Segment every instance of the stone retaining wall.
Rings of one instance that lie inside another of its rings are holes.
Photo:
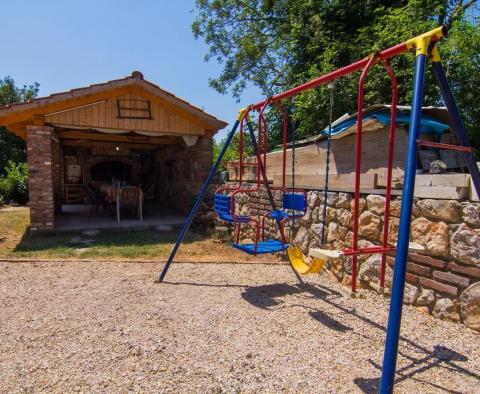
[[[414,204],[411,231],[412,241],[425,246],[425,253],[410,253],[408,259],[405,296],[405,303],[413,305],[423,312],[432,314],[439,318],[462,323],[471,328],[480,331],[480,203],[461,202],[450,200],[416,199]],[[322,191],[309,191],[307,195],[308,207],[305,217],[297,221],[293,234],[293,242],[307,254],[309,248],[321,247],[322,231],[326,239],[328,249],[341,249],[351,246],[352,232],[353,193],[327,193],[326,226],[322,224],[323,217],[324,195]],[[359,220],[360,247],[379,245],[382,238],[385,199],[382,195],[362,195],[360,202],[361,210]],[[381,255],[364,255],[359,257],[358,287],[378,290],[378,279],[381,259]],[[243,195],[237,201],[237,213],[244,214],[260,215],[271,209],[265,191],[260,191],[254,194]],[[351,259],[347,257],[327,264],[330,276],[348,286],[351,286]],[[396,243],[401,201],[398,197],[392,201],[390,211],[389,244]],[[394,254],[387,257],[387,286],[390,286],[394,263]],[[280,193],[276,191],[275,198],[280,205]],[[272,231],[272,227],[266,226],[268,231]]]

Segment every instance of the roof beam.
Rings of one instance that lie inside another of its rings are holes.
[[[130,143],[143,144],[167,145],[170,144],[178,144],[179,142],[177,138],[160,137],[136,136],[135,137],[124,135],[116,135],[82,131],[76,130],[64,130],[56,132],[60,139],[79,140],[101,141]]]
[[[113,148],[118,145],[120,148],[127,149],[133,149],[154,150],[158,149],[159,145],[154,144],[123,142],[114,142],[94,141],[82,139],[74,140],[64,139],[61,143],[65,146],[75,146],[92,147]]]

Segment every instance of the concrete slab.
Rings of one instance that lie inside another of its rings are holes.
[[[64,205],[61,212],[55,216],[55,230],[76,231],[84,231],[112,229],[138,230],[147,229],[155,229],[159,226],[178,226],[184,223],[185,217],[177,212],[171,211],[164,212],[163,216],[157,212],[146,212],[142,222],[133,216],[123,216],[125,219],[118,223],[115,217],[112,216],[110,211],[100,209],[97,216],[93,216],[90,220],[88,219],[90,209],[89,205]],[[89,233],[88,236],[95,236]]]

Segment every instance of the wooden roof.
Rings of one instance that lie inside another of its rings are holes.
[[[212,135],[227,125],[227,123],[148,81],[144,80],[142,72],[134,71],[131,75],[124,78],[106,82],[34,99],[29,101],[0,107],[0,124],[22,138],[26,137],[26,129],[28,125],[50,124],[65,131],[69,129],[76,130],[80,129],[112,132],[125,130],[131,132],[138,130],[142,132],[168,136],[193,135]],[[143,117],[128,116],[129,109],[124,110],[125,116],[120,116],[120,102],[141,102],[148,106],[148,116]]]

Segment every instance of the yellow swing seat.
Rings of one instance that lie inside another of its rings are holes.
[[[313,258],[311,259],[305,256],[298,247],[291,246],[287,249],[287,253],[291,264],[295,271],[302,275],[317,273],[321,270],[326,263],[326,261],[318,258]]]

